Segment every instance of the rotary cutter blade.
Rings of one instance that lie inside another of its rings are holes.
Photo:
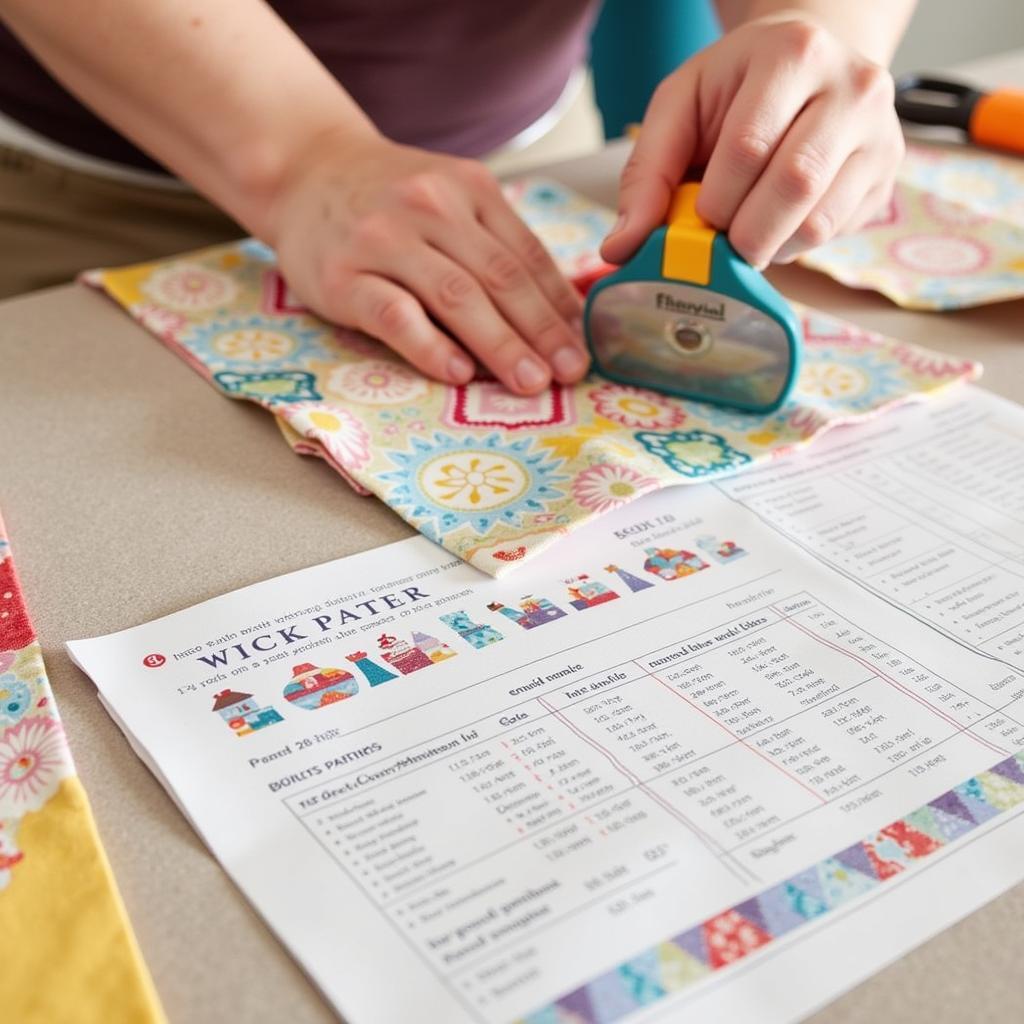
[[[700,185],[686,182],[676,192],[666,226],[656,229],[629,262],[591,286],[584,311],[585,333],[596,370],[613,380],[752,413],[770,413],[783,404],[793,388],[799,365],[801,341],[800,323],[784,299],[759,272],[738,255],[726,238],[701,221],[694,208]]]

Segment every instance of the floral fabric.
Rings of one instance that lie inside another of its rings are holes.
[[[0,972],[0,1019],[24,1024],[74,1020],[78,1024],[150,1023],[164,1019],[110,871],[85,794],[78,781],[54,698],[49,686],[40,649],[26,611],[3,526],[0,519],[0,935],[4,936],[3,968]]]
[[[908,150],[890,205],[859,233],[835,239],[801,257],[803,265],[826,273],[847,286],[876,290],[906,308],[936,310],[970,307],[1024,296],[1024,160],[961,146],[910,146]]]
[[[272,251],[247,239],[165,262],[94,272],[87,276],[225,395],[258,403],[275,415],[294,450],[323,457],[358,491],[376,495],[417,529],[488,574],[498,575],[588,520],[660,487],[699,482],[737,472],[803,445],[834,425],[859,420],[980,373],[980,367],[865,331],[813,310],[799,309],[805,332],[804,369],[792,401],[769,417],[732,412],[593,377],[573,387],[556,386],[536,397],[518,397],[488,378],[457,387],[431,382],[367,336],[328,325],[303,309],[277,271]],[[611,213],[553,183],[527,180],[511,188],[511,199],[569,276],[585,276],[599,266],[598,245],[611,224]]]

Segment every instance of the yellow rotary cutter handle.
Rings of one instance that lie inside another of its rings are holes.
[[[769,413],[783,404],[790,393],[798,371],[801,342],[800,324],[784,299],[759,272],[739,256],[725,237],[704,222],[695,211],[700,184],[690,182],[680,185],[673,198],[666,225],[655,230],[626,265],[594,283],[589,292],[584,315],[585,331],[596,369],[613,380],[743,411]]]

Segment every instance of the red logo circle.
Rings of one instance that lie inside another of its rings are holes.
[[[157,668],[163,666],[166,662],[166,658],[161,654],[156,653],[145,656],[142,660],[142,662],[145,667],[152,668]]]

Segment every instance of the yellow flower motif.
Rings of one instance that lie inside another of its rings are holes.
[[[244,328],[227,332],[217,337],[212,344],[213,349],[220,355],[228,359],[242,360],[254,363],[275,361],[291,353],[295,346],[294,340],[285,334],[260,328]]]
[[[618,425],[601,417],[595,417],[592,424],[579,427],[570,434],[544,438],[539,441],[540,446],[549,448],[560,458],[570,460],[579,457],[582,449],[589,441],[594,440],[605,434],[619,430]],[[612,443],[612,447],[623,454],[628,458],[633,454],[628,448]]]
[[[778,439],[778,434],[772,431],[766,430],[752,433],[747,435],[747,440],[755,445],[765,446],[769,445]]]
[[[805,393],[829,399],[854,397],[867,391],[870,382],[866,374],[854,366],[831,363],[817,363],[806,366],[800,376],[799,389]]]
[[[449,508],[464,511],[490,509],[516,500],[527,488],[528,478],[522,467],[510,459],[477,452],[464,452],[456,456],[446,455],[423,466],[422,477],[436,501]]]

